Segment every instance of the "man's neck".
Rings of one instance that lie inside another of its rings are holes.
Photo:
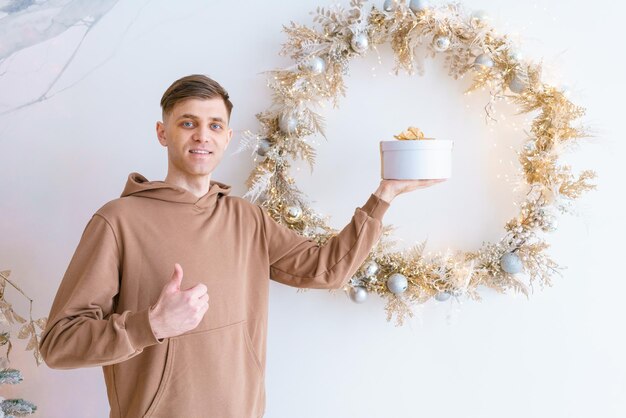
[[[198,198],[202,197],[208,193],[210,186],[210,175],[206,176],[192,176],[194,177],[187,176],[177,175],[173,173],[169,172],[164,181],[167,183],[183,188],[193,194]]]

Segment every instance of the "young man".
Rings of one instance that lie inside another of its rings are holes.
[[[291,286],[313,288],[340,288],[354,274],[380,236],[383,215],[396,195],[433,184],[439,181],[382,181],[379,187],[355,213],[349,225],[322,247],[275,222],[258,206],[229,194],[230,186],[211,180],[211,174],[219,163],[232,137],[229,121],[232,105],[224,88],[206,76],[192,75],[173,82],[161,99],[163,121],[156,124],[158,141],[168,150],[168,170],[165,181],[150,181],[135,172],[130,175],[121,197],[110,202],[97,211],[87,225],[54,300],[40,347],[46,363],[52,368],[103,367],[112,417],[253,418],[264,416],[265,404],[264,380],[269,278]]]

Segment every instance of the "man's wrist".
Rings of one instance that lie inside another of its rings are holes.
[[[381,184],[378,188],[374,193],[374,195],[383,200],[390,204],[395,197],[395,196],[391,190],[387,187],[386,187]]]

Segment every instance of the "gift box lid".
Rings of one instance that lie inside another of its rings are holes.
[[[380,146],[382,151],[410,150],[423,149],[451,149],[453,145],[453,140],[448,140],[421,139],[423,140],[402,140],[384,141],[380,141]]]

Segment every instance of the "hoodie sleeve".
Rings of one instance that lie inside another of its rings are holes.
[[[382,232],[382,217],[389,207],[389,203],[372,194],[364,205],[356,209],[351,221],[336,235],[322,245],[318,245],[315,241],[302,236],[275,221],[262,209],[269,255],[271,279],[290,286],[305,288],[341,288],[357,270],[379,238]]]
[[[139,312],[126,311],[121,313],[114,313],[115,300],[119,290],[120,272],[120,251],[112,228],[104,218],[96,213],[86,227],[54,300],[40,344],[41,353],[48,367],[62,369],[106,365],[121,362],[141,353],[145,347],[162,342],[154,336],[148,318],[149,307]]]

